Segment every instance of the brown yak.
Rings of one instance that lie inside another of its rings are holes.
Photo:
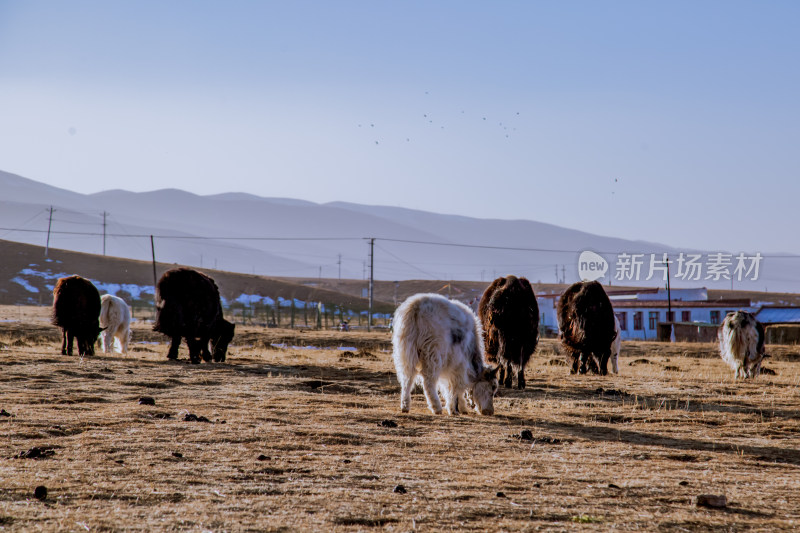
[[[526,278],[518,278],[512,275],[498,278],[486,289],[479,304],[479,315],[484,331],[484,343],[487,362],[498,365],[500,369],[498,379],[507,388],[512,388],[512,375],[516,374],[518,389],[525,389],[524,370],[538,343],[539,311],[535,295],[531,285]]]
[[[100,332],[99,318],[101,307],[101,302],[99,292],[91,281],[76,275],[58,279],[53,292],[54,297],[53,304],[52,324],[62,329],[62,355],[73,355],[73,341],[77,337],[79,355],[94,355],[94,345]]]
[[[572,373],[585,373],[590,372],[606,375],[608,361],[611,354],[612,344],[616,336],[613,307],[601,284],[596,281],[582,281],[571,285],[562,295],[558,304],[558,314],[562,345],[566,352],[568,365]]]

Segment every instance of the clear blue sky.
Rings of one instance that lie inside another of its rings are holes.
[[[800,225],[800,104],[800,1],[480,1],[176,1],[0,1],[0,169],[82,193],[117,188],[141,191],[174,186],[202,194],[235,191],[324,202],[333,200],[392,205],[488,218],[533,219],[602,234],[712,250],[800,252],[800,243],[791,230]]]

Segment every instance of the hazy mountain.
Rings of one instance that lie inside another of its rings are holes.
[[[94,253],[103,253],[103,212],[106,212],[106,254],[137,259],[150,259],[150,235],[154,235],[156,258],[161,261],[276,276],[327,277],[364,278],[369,262],[369,238],[375,238],[375,278],[386,280],[421,279],[489,280],[498,275],[513,273],[549,283],[563,276],[568,282],[576,280],[578,253],[587,249],[601,253],[609,262],[612,276],[617,253],[651,253],[684,251],[661,244],[607,237],[532,220],[503,220],[440,214],[390,206],[373,206],[339,202],[321,204],[295,199],[261,197],[244,193],[230,193],[202,196],[173,188],[139,193],[122,190],[110,190],[87,195],[69,191],[0,171],[0,229],[0,238],[34,244],[45,244],[50,205],[54,207],[50,247]],[[797,260],[763,261],[759,282],[737,283],[739,289],[797,291],[800,287],[794,274],[800,264]],[[717,283],[703,279],[676,285],[730,288],[730,280]],[[652,285],[664,282],[646,282],[647,268],[645,264],[640,282],[627,284]]]

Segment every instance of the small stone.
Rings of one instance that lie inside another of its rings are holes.
[[[191,422],[193,421],[210,423],[211,422],[207,417],[203,416],[199,416],[191,413],[187,413],[184,417],[184,421]]]
[[[542,483],[536,482],[532,485],[533,487],[534,488],[541,488],[541,484]]]
[[[383,419],[378,425],[382,427],[391,428],[395,428],[398,426],[396,422],[392,420],[387,419]]]
[[[609,483],[608,486],[609,488],[616,489],[621,489],[621,487],[613,483]]]
[[[257,458],[258,461],[267,461],[271,460],[271,457],[263,454],[260,454]]]
[[[679,482],[680,487],[681,486],[688,486],[689,484],[689,482],[685,480],[683,480]]]
[[[499,491],[496,493],[496,497],[501,498],[506,498],[505,492]]]
[[[47,492],[48,492],[46,487],[42,485],[35,487],[34,493],[34,497],[40,501],[44,501],[47,497]]]
[[[55,452],[52,448],[38,447],[33,447],[28,450],[21,452],[16,456],[17,458],[28,459],[40,459],[55,456]]]
[[[393,490],[394,493],[404,494],[408,492],[407,491],[406,488],[402,485],[397,485]]]
[[[725,508],[727,505],[727,500],[725,495],[717,495],[705,494],[703,495],[698,495],[696,500],[696,504],[698,507],[719,508]]]
[[[532,441],[533,439],[533,435],[531,430],[527,429],[520,431],[519,437],[521,440]]]
[[[180,452],[174,452],[173,451],[172,456],[178,458],[183,458],[183,454]]]
[[[351,464],[352,462],[351,460],[347,459],[343,459],[341,462],[344,464]]]
[[[0,409],[0,416],[5,417],[12,417],[15,416],[11,414],[4,409]]]
[[[155,402],[154,398],[145,396],[141,397],[138,401],[139,404],[143,405],[147,405],[154,406]]]

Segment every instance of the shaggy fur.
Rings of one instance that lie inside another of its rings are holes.
[[[58,279],[53,292],[54,299],[53,306],[52,324],[62,329],[62,355],[73,355],[73,341],[77,338],[79,355],[94,355],[94,344],[101,330],[99,325],[100,303],[99,293],[95,286],[89,280],[76,275]]]
[[[615,337],[612,343],[610,361],[612,365],[612,373],[618,374],[619,370],[618,363],[618,359],[621,348],[621,329],[619,321],[616,315],[614,317],[614,325]]]
[[[465,396],[467,392],[477,411],[485,415],[493,415],[493,398],[498,386],[496,376],[497,369],[491,370],[484,365],[484,358],[481,327],[478,319],[469,307],[460,302],[452,301],[438,294],[417,294],[404,301],[395,312],[393,323],[393,357],[398,379],[401,386],[401,412],[408,412],[410,408],[411,392],[415,381],[420,378],[429,409],[435,414],[441,413],[442,408],[437,389],[441,388],[446,404],[447,412],[452,415],[467,411]]]
[[[214,362],[225,361],[227,348],[234,335],[234,325],[224,319],[218,287],[212,278],[196,270],[185,268],[179,268],[165,272],[157,284],[157,315],[153,330],[163,333],[172,338],[167,357],[171,359],[177,359],[179,346],[182,338],[186,339],[191,363],[199,364],[201,356],[206,363],[211,361],[212,355],[209,351],[209,341],[211,341]]]
[[[571,373],[583,373],[591,372],[603,375],[608,374],[607,365],[611,353],[612,343],[616,337],[613,307],[601,284],[595,281],[584,281],[573,284],[562,294],[558,306],[558,313],[562,344],[566,354]]]
[[[120,346],[120,352],[124,354],[128,354],[128,345],[131,335],[131,310],[124,300],[114,295],[106,294],[101,297],[100,326],[104,328],[102,337],[104,353],[108,354],[115,351],[115,338],[119,340]]]
[[[539,309],[533,289],[527,279],[510,276],[497,278],[485,291],[479,304],[479,315],[484,331],[484,342],[486,359],[489,363],[499,365],[499,381],[507,388],[512,388],[512,376],[516,375],[518,389],[525,389],[524,370],[538,343]]]
[[[753,314],[743,311],[737,311],[727,315],[721,326],[718,334],[721,357],[734,371],[735,377],[752,378],[759,375],[765,354],[764,343],[764,328],[755,318]]]

